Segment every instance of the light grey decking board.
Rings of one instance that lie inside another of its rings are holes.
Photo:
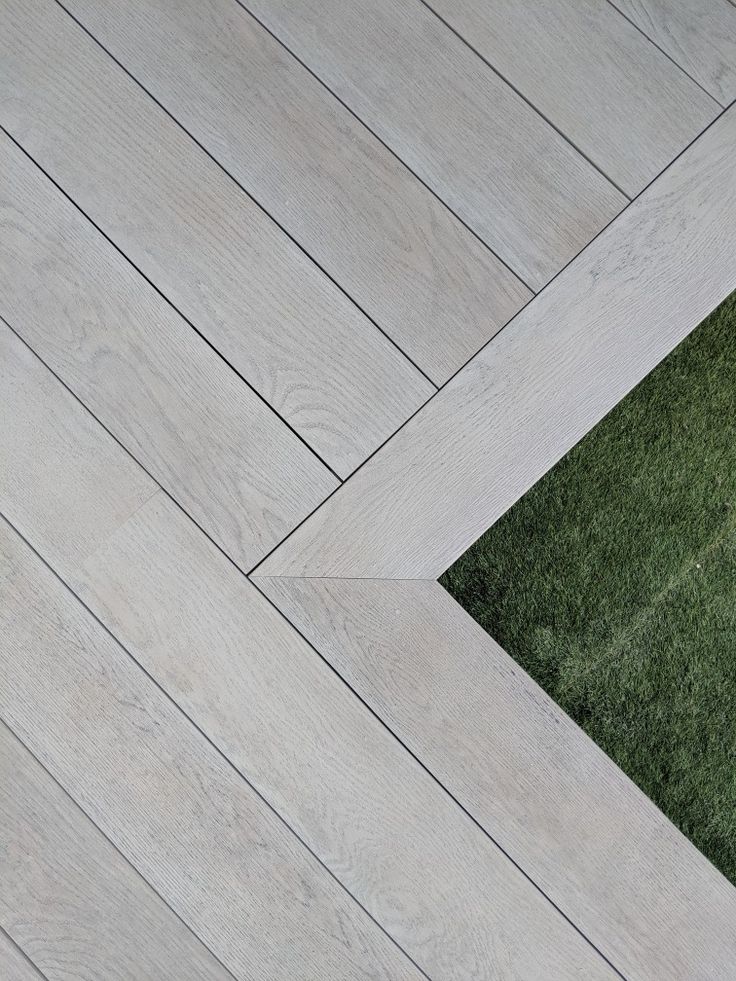
[[[736,106],[726,112],[543,291],[411,421],[256,570],[256,575],[385,578],[436,578],[558,460],[736,286],[736,166]]]
[[[19,523],[31,544],[248,779],[347,888],[434,978],[471,979],[488,970],[506,981],[536,981],[542,963],[550,979],[611,979],[604,963],[410,757],[245,578],[160,490],[137,508],[130,523],[109,522],[106,534],[70,542],[51,523],[93,513],[97,496],[129,498],[139,467],[100,427],[87,431],[88,414],[10,331],[6,331],[20,352],[6,404],[15,438],[0,433],[0,473],[12,472],[13,480],[0,488],[0,511]],[[144,754],[154,753],[176,772],[192,773],[215,809],[220,796],[244,811],[251,794],[204,744],[203,749],[166,706],[141,671],[139,683],[128,671],[129,658],[117,648],[87,670],[100,675],[78,700],[73,692],[85,689],[80,675],[65,679],[66,641],[59,639],[61,675],[31,676],[33,661],[18,667],[14,658],[2,665],[11,685],[0,693],[0,713],[21,711],[19,734],[149,881],[239,978],[244,972],[243,950],[229,956],[240,917],[254,922],[250,945],[271,905],[292,907],[307,900],[284,893],[260,894],[248,861],[263,850],[280,852],[264,830],[244,842],[242,857],[220,820],[206,809],[193,831],[199,796],[145,763]],[[13,630],[35,631],[33,597],[25,614],[2,598],[13,626],[0,636],[13,638]],[[141,700],[148,707],[133,751],[118,761],[115,745],[127,743]],[[234,901],[238,888],[254,894],[255,911]],[[168,851],[170,837],[195,856],[191,861]],[[218,899],[207,918],[195,913],[213,892]],[[287,854],[281,868],[263,872],[289,881]],[[132,693],[118,694],[117,662]],[[68,612],[47,611],[51,624],[70,619]],[[12,344],[0,352],[0,364],[13,363]],[[247,818],[259,829],[258,806],[251,803]],[[55,590],[39,572],[41,596]],[[213,787],[199,771],[213,766]],[[394,975],[384,952],[386,981]],[[42,479],[33,461],[44,458]],[[295,871],[310,881],[295,856]],[[82,609],[71,624],[90,616]],[[168,866],[175,862],[185,883]],[[87,745],[94,732],[99,746]],[[175,821],[184,813],[184,831]]]
[[[0,924],[49,981],[123,981],[128,978],[143,981],[234,981],[231,976],[152,890],[46,772],[4,724],[0,723]],[[0,976],[7,981],[8,973],[0,966]]]
[[[435,582],[317,579],[259,579],[257,583],[467,810],[630,981],[731,979],[736,961],[736,890],[495,642]]]
[[[427,0],[428,4],[628,195],[634,196],[664,168],[721,111],[718,105],[605,0],[542,0],[533,4],[520,4],[512,0]]]
[[[278,412],[340,476],[346,476],[434,392],[433,387],[205,153],[111,60],[53,0],[8,0],[0,5],[0,123]]]
[[[47,981],[5,933],[0,928],[0,975],[4,981]]]
[[[628,202],[623,196],[418,0],[398,4],[385,0],[364,4],[354,0],[246,0],[245,5],[298,56],[534,290],[540,289]]]
[[[615,7],[628,17],[655,43],[724,106],[736,99],[736,10],[728,0],[613,0]]]
[[[196,729],[116,643],[4,520],[0,529],[2,664],[4,681],[0,689],[0,716],[120,851],[239,981],[258,977],[310,981],[317,977],[356,979],[418,979],[415,968]]]
[[[443,383],[530,297],[527,290],[419,181],[262,27],[233,0],[155,0],[147,4],[124,0],[114,4],[69,0],[69,9],[187,128],[217,158],[436,383]]]
[[[123,444],[243,569],[251,568],[338,485],[337,480],[314,455],[64,197],[18,148],[0,131],[0,314]]]
[[[614,978],[598,956],[462,812],[248,581],[162,496],[143,508],[86,561],[77,578],[79,592],[86,603],[257,788],[350,891],[430,977],[440,979],[529,979]]]
[[[54,566],[62,561],[72,571],[120,525],[159,490],[156,484],[85,410],[5,323],[0,322],[0,394],[2,413],[0,441],[0,508],[23,536],[32,533],[47,543],[45,558]]]

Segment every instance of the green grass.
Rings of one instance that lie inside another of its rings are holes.
[[[735,292],[550,472],[466,552],[440,580],[451,594],[618,764],[719,869],[736,884],[736,296]]]

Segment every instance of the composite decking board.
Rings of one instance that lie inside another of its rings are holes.
[[[715,99],[725,106],[736,99],[736,10],[729,0],[613,0],[615,7],[631,20],[646,35],[675,61]]]
[[[615,975],[596,952],[457,806],[252,585],[160,490],[106,536],[67,546],[42,517],[65,506],[83,515],[95,507],[95,495],[120,493],[126,510],[138,467],[101,428],[82,441],[75,436],[82,409],[52,376],[46,389],[35,378],[42,367],[36,361],[8,401],[9,419],[22,417],[31,398],[44,406],[18,436],[30,453],[46,457],[44,481],[13,446],[0,444],[0,471],[13,471],[13,484],[0,488],[0,507],[104,625],[259,792],[352,895],[427,974],[436,979],[469,979],[487,975],[510,981],[536,981],[543,969],[547,978],[611,981]],[[202,748],[144,672],[135,677],[133,663],[81,606],[76,613],[70,593],[60,610],[52,600],[62,586],[42,569],[32,596],[1,599],[12,623],[2,628],[10,687],[0,687],[0,712],[114,842],[238,978],[245,975],[244,961],[230,954],[239,917],[250,917],[255,936],[261,919],[307,900],[284,893],[259,893],[250,864],[262,849],[276,852],[284,866],[262,872],[288,881],[290,872],[309,878],[300,856],[283,858],[284,846],[268,841],[267,823],[253,802],[242,820],[256,827],[248,841],[219,844],[228,824],[209,813],[189,782],[183,787],[145,762],[150,752],[176,773],[191,771],[209,801],[236,799],[232,807],[239,816],[249,792],[204,739]],[[21,657],[41,628],[38,620],[50,623],[48,644],[65,654],[47,678],[42,669],[50,649],[45,639],[36,657]],[[375,977],[421,977],[408,961],[392,963],[379,934],[371,951],[386,968]],[[94,481],[87,476],[106,441],[127,461],[128,473],[101,470]],[[84,639],[74,645],[84,662],[67,669],[67,623],[74,636],[94,637],[95,656]],[[255,892],[256,911],[238,906],[232,894],[241,888]],[[209,920],[196,912],[213,891],[219,898]],[[345,965],[333,961],[319,976],[344,977]],[[176,849],[165,858],[172,837],[197,858],[188,860]],[[273,964],[263,966],[263,976],[282,976]],[[47,449],[57,438],[62,447],[54,458]],[[194,832],[195,806],[205,808]],[[167,862],[182,866],[182,883]],[[183,810],[184,832],[174,820]],[[350,916],[333,897],[340,917]],[[54,399],[54,386],[68,401]],[[301,978],[317,969],[308,963]],[[221,875],[232,887],[217,886]]]
[[[428,6],[434,10],[628,196],[636,195],[720,112],[720,106],[620,14],[607,0],[545,0],[532,4],[520,4],[512,0],[426,0]]]
[[[436,384],[444,382],[529,298],[529,292],[473,234],[297,60],[234,0],[156,0],[147,4],[124,0],[114,4],[69,0],[64,4],[105,46],[267,210],[348,293]]]
[[[605,755],[435,581],[257,579],[259,585],[465,808],[630,981],[732,978],[736,960],[736,890]]]
[[[49,981],[122,981],[125,977],[141,981],[234,981],[231,976],[80,810],[4,724],[0,725],[0,924]],[[0,965],[0,976],[7,981],[7,973]]]
[[[255,575],[384,578],[436,578],[562,456],[736,286],[736,232],[736,107],[730,108],[449,383],[372,458],[259,566]]]
[[[238,981],[259,977],[312,981],[316,976],[355,979],[419,979],[420,973],[231,766],[147,676],[5,521],[0,528],[2,666],[5,680],[0,690],[0,716],[100,829]]]
[[[533,290],[540,290],[628,201],[470,49],[417,0],[399,4],[384,0],[364,4],[354,0],[246,0],[244,5],[277,36],[491,247]]]
[[[0,974],[4,981],[47,981],[5,932],[0,928]]]
[[[0,134],[0,314],[117,438],[242,568],[250,569],[338,485],[338,481],[255,393],[244,383],[1,131]]]
[[[30,155],[231,364],[340,476],[346,476],[395,430],[436,389],[264,213],[53,0],[37,0],[32,4],[8,0],[0,5],[0,122]]]

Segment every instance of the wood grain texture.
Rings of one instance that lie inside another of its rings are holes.
[[[312,981],[317,977],[356,979],[417,979],[415,968],[163,693],[151,681],[4,521],[0,533],[2,664],[0,714],[17,735],[129,861],[239,981],[259,977]]]
[[[444,382],[527,300],[529,292],[419,181],[234,0],[156,0],[147,4],[125,0],[112,4],[70,0],[69,8],[257,199],[436,383]]]
[[[8,0],[0,6],[0,122],[77,203],[339,475],[346,476],[433,392],[432,386],[278,228],[52,0]]]
[[[164,981],[232,981],[232,977],[151,889],[4,725],[0,724],[0,924],[49,981]]]
[[[350,891],[430,977],[441,979],[527,979],[610,978],[614,976],[579,936],[474,825],[249,582],[235,570],[170,502],[161,496],[142,509],[86,561],[78,577],[79,594],[111,630],[257,788]]]
[[[87,414],[49,373],[47,390],[28,371],[20,388],[43,406],[20,435],[28,457],[45,456],[42,479],[7,439],[0,446],[0,472],[13,472],[14,481],[0,489],[0,511],[20,521],[31,544],[83,598],[90,608],[270,803],[342,883],[432,977],[464,980],[486,975],[509,981],[536,981],[543,966],[549,980],[611,981],[608,967],[387,732],[247,580],[160,490],[106,536],[68,544],[43,517],[67,509],[82,516],[94,511],[96,498],[120,493],[126,501],[138,467],[101,428],[77,440],[78,418]],[[303,977],[419,977],[407,961],[395,961],[368,919],[364,941],[349,907],[332,897],[356,971],[351,974],[336,952],[324,952],[308,923],[298,929],[280,909],[299,910],[314,891],[316,929],[329,937],[340,928],[321,907],[320,880],[259,805],[210,746],[191,735],[186,722],[110,639],[66,593],[53,601],[61,586],[41,569],[35,587],[27,570],[22,588],[0,597],[9,621],[4,634],[0,712],[104,831],[238,978],[259,963],[262,977],[281,977],[289,961],[261,964],[256,934],[270,921],[263,944],[304,959]],[[87,478],[107,441],[121,453],[128,472],[100,469],[94,481]],[[323,974],[300,949],[301,943],[315,945],[315,958],[328,958]],[[7,404],[11,421],[24,415],[25,404],[17,397]],[[63,455],[48,452],[61,419]],[[53,670],[43,668],[52,647],[65,653]],[[254,931],[235,941],[243,917]],[[283,884],[272,889],[260,883],[259,875]],[[54,385],[69,403],[54,397]]]
[[[386,578],[436,578],[633,387],[736,286],[734,256],[736,219],[736,107],[726,111],[643,195],[634,202],[407,425],[258,568],[257,575]]]
[[[736,10],[728,0],[615,0],[615,7],[628,17],[654,42],[658,45],[713,97],[723,105],[727,105],[736,98]]]
[[[0,972],[4,981],[47,981],[5,933],[0,927]]]
[[[0,431],[0,509],[23,535],[37,535],[47,542],[46,559],[55,567],[61,562],[71,572],[121,524],[159,490],[156,484],[102,428],[11,330],[0,321],[0,393],[3,420]]]
[[[237,564],[249,570],[339,484],[337,480],[309,450],[54,187],[16,146],[0,131],[0,314]]]
[[[605,0],[545,0],[529,5],[507,0],[428,0],[429,6],[443,18],[548,119],[625,192],[633,197],[650,181],[719,113],[719,106]]]
[[[245,5],[301,59],[528,284],[538,291],[627,203],[626,199],[418,0],[398,4],[385,0],[365,4],[352,0],[247,0]]]
[[[732,979],[736,962],[736,890],[601,751],[436,582],[265,578],[258,583],[402,740],[629,981]]]

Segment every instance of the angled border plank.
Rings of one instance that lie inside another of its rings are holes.
[[[649,187],[365,465],[257,568],[256,575],[435,579],[550,468],[736,286],[736,225],[736,106],[726,111]]]
[[[436,581],[421,581],[274,578],[254,580],[295,626],[483,828],[629,981],[728,979],[736,962],[736,890],[582,731],[469,616]]]
[[[407,425],[252,574],[253,581],[500,844],[630,981],[729,976],[736,956],[736,890],[703,857],[439,586],[433,580],[637,383],[736,286],[736,172],[733,167],[736,107],[726,111],[636,200]]]

